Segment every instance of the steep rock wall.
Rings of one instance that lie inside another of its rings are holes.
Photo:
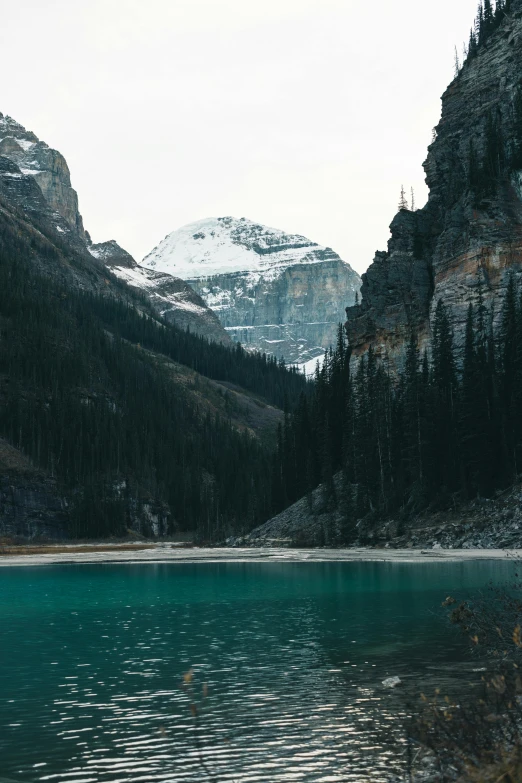
[[[427,205],[416,213],[401,211],[390,226],[392,234],[387,252],[379,253],[363,278],[361,306],[348,308],[346,328],[355,356],[363,354],[372,344],[380,355],[386,354],[395,365],[401,365],[411,330],[416,330],[421,347],[427,343],[431,329],[430,325],[437,302],[442,299],[452,314],[457,348],[462,350],[466,314],[470,302],[476,305],[481,291],[494,323],[498,325],[505,292],[511,273],[518,279],[522,272],[522,173],[506,165],[490,194],[478,196],[470,186],[472,155],[479,163],[485,160],[488,147],[488,126],[493,122],[501,139],[502,158],[512,159],[517,132],[515,104],[522,77],[522,2],[516,0],[511,13],[500,27],[480,49],[476,57],[469,59],[442,97],[442,115],[424,165],[430,193]]]
[[[51,209],[58,213],[81,237],[85,237],[82,218],[79,212],[77,194],[71,185],[69,168],[63,156],[36,137],[34,133],[26,131],[24,127],[11,118],[0,113],[0,155],[7,157],[17,164],[22,174],[30,175],[35,179]]]
[[[328,346],[335,344],[337,330],[346,301],[354,301],[356,288],[352,270],[339,259],[334,258],[313,264],[287,267],[276,277],[266,279],[261,275],[247,272],[190,280],[190,284],[219,316],[228,333],[234,340],[290,362],[304,363],[322,354]]]

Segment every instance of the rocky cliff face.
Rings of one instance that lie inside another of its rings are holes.
[[[159,314],[182,329],[188,329],[218,342],[227,343],[230,339],[217,318],[200,297],[184,281],[167,274],[159,274],[139,267],[131,256],[113,241],[93,245],[88,234],[84,229],[76,192],[71,185],[69,169],[63,156],[43,142],[10,117],[0,114],[0,194],[23,212],[30,215],[32,221],[44,220],[47,230],[80,253],[87,254],[108,267],[116,276],[135,289],[140,289]]]
[[[332,250],[318,245],[301,236],[289,235],[242,218],[223,217],[198,221],[168,235],[143,261],[143,266],[183,277],[217,315],[228,333],[234,340],[290,362],[304,363],[318,357],[335,341],[337,328],[347,304],[353,303],[361,282],[357,273]]]
[[[68,504],[54,480],[38,472],[27,458],[22,453],[0,438],[0,534],[4,536],[31,538],[42,536],[47,538],[64,537],[68,519]]]
[[[499,29],[480,47],[477,55],[469,59],[442,97],[442,116],[424,166],[430,191],[428,203],[423,209],[413,212],[401,211],[390,225],[392,234],[387,251],[378,253],[363,279],[361,305],[347,309],[347,330],[355,355],[362,355],[372,344],[380,355],[386,354],[397,366],[402,361],[411,329],[417,332],[421,347],[428,342],[434,309],[441,298],[454,318],[456,345],[462,348],[466,315],[469,303],[477,304],[481,289],[494,324],[498,325],[505,292],[511,273],[518,279],[522,274],[522,172],[512,165],[517,137],[517,97],[522,81],[522,1],[516,0]],[[490,153],[492,127],[498,142],[499,171],[493,186],[486,194],[473,187],[473,165],[484,166]]]
[[[28,131],[13,119],[0,113],[0,155],[9,158],[19,167],[21,173],[33,177],[50,207],[64,219],[81,237],[85,236],[82,218],[79,212],[77,192],[71,187],[70,173],[66,162],[62,155],[37,138],[34,133]]]

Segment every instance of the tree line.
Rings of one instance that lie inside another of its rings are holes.
[[[476,18],[473,26],[470,31],[470,35],[466,53],[467,58],[471,59],[477,55],[479,50],[502,23],[506,16],[511,12],[513,4],[513,0],[496,0],[496,4],[491,0],[482,0],[479,4]]]
[[[501,114],[490,109],[487,113],[485,123],[485,141],[481,155],[471,139],[469,145],[467,182],[462,182],[462,188],[468,187],[477,207],[484,198],[490,198],[495,195],[500,178],[511,171],[522,168],[522,84],[517,90],[514,97],[509,137],[505,138]]]
[[[359,519],[376,520],[396,513],[402,518],[428,508],[443,508],[456,501],[491,495],[509,485],[522,470],[522,297],[512,277],[507,288],[499,333],[494,335],[491,319],[480,291],[478,306],[469,305],[463,353],[456,355],[451,317],[441,299],[435,308],[430,345],[420,354],[416,334],[412,330],[402,371],[397,377],[391,373],[386,358],[378,358],[372,348],[354,363],[340,326],[336,348],[327,353],[322,368],[317,371],[313,399],[302,396],[294,415],[287,415],[280,431],[274,483],[275,502],[280,508],[306,495],[322,483],[325,507],[341,509],[345,521],[343,529],[331,531],[331,539],[350,544],[357,535],[356,524]]]
[[[500,176],[507,175],[511,170],[522,168],[522,81],[514,93],[512,109],[504,117],[499,110],[488,109],[483,128],[484,143],[480,143],[480,148],[470,139],[466,177],[459,175],[454,180],[451,189],[451,194],[454,199],[458,198],[467,187],[471,192],[475,207],[479,207],[481,200],[494,197]],[[474,24],[470,31],[469,43],[464,48],[465,62],[473,60],[492,35],[500,26],[513,9],[515,0],[481,0]],[[461,67],[457,50],[455,50],[455,76],[459,75]]]

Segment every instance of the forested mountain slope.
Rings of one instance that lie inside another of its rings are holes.
[[[182,330],[160,318],[148,299],[114,276],[103,262],[90,254],[79,237],[48,204],[34,178],[23,174],[11,160],[0,157],[0,298],[0,462],[0,530],[12,534],[57,533],[76,536],[122,535],[130,528],[157,535],[178,529],[193,530],[210,540],[236,527],[244,530],[265,519],[272,506],[273,465],[269,440],[285,398],[295,399],[306,386],[304,378],[263,357],[246,354],[240,347],[230,348]]]

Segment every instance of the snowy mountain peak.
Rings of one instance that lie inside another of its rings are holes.
[[[169,234],[142,262],[144,266],[170,273],[189,280],[239,272],[281,272],[289,266],[317,263],[330,259],[340,259],[330,248],[323,247],[303,236],[288,234],[283,231],[265,226],[245,218],[235,218],[229,216],[203,219],[189,224]]]
[[[247,219],[230,217],[209,218],[191,223],[168,235],[142,262],[143,267],[177,276],[187,281],[217,315],[230,337],[250,348],[300,364],[316,360],[336,339],[339,322],[344,321],[344,308],[353,303],[362,282],[357,273],[330,248],[324,247],[304,237],[268,227]]]

